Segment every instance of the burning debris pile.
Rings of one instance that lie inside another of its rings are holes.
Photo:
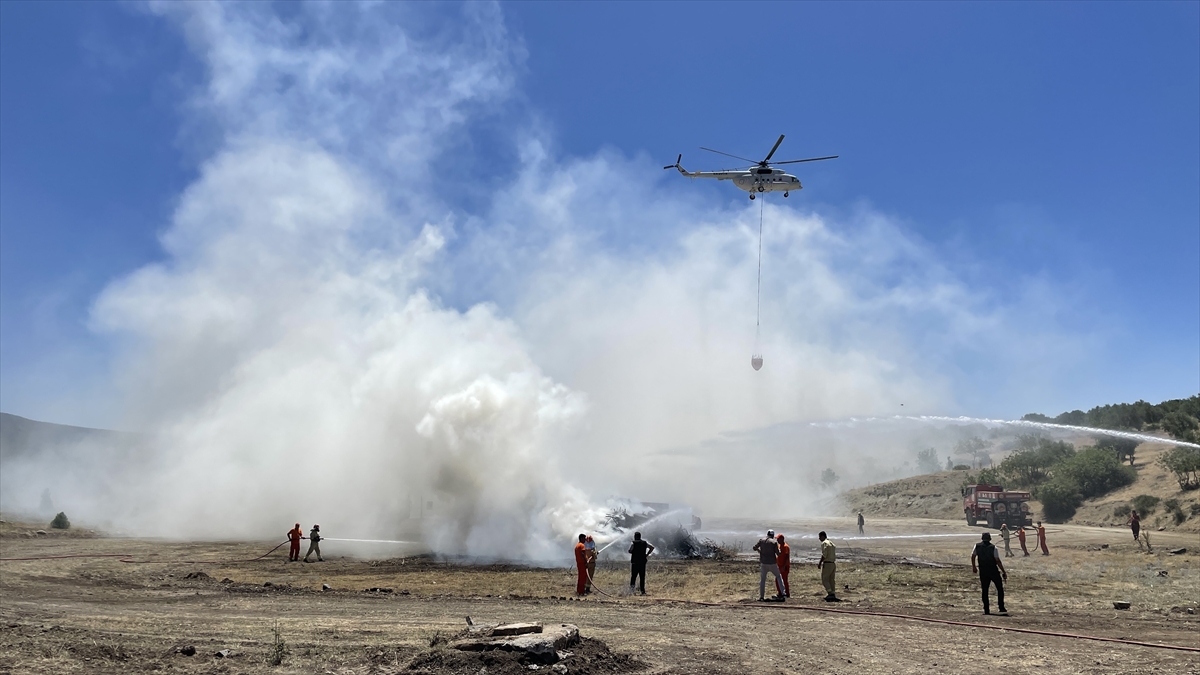
[[[656,552],[665,557],[680,559],[702,559],[725,560],[736,558],[737,550],[707,538],[702,539],[695,536],[694,530],[699,528],[700,520],[690,513],[690,509],[682,508],[671,511],[668,504],[645,503],[640,511],[623,504],[612,507],[606,514],[604,522],[606,527],[625,536],[637,530],[656,547]],[[690,519],[693,529],[689,529],[679,521],[684,518]]]
[[[677,525],[674,530],[663,534],[656,531],[656,541],[661,541],[660,547],[666,557],[689,559],[731,560],[737,556],[737,550],[730,546],[724,545],[707,538],[700,539],[681,525]]]

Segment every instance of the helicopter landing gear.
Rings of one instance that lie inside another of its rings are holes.
[[[758,193],[759,192],[763,192],[765,191],[765,187],[763,185],[759,185],[757,188]]]
[[[786,190],[783,196],[786,198],[787,198],[789,193]]]
[[[749,199],[753,201],[754,199],[755,201],[756,196],[752,191],[749,195]]]

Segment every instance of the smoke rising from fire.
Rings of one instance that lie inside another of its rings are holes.
[[[211,139],[206,158],[161,235],[164,258],[111,283],[94,303],[90,325],[122,348],[115,370],[127,413],[121,427],[146,431],[152,450],[135,464],[107,468],[124,487],[89,505],[97,516],[139,533],[212,537],[281,535],[294,521],[317,522],[332,536],[388,537],[417,522],[425,541],[444,554],[549,558],[577,531],[597,528],[609,495],[678,501],[735,515],[774,511],[794,516],[820,503],[815,475],[836,464],[847,482],[877,479],[908,458],[917,437],[803,438],[786,432],[790,422],[851,416],[944,410],[955,405],[956,381],[943,372],[963,350],[993,350],[998,364],[1012,363],[1029,339],[1070,351],[1071,340],[973,290],[893,220],[864,207],[836,220],[769,202],[765,207],[762,372],[750,370],[758,207],[692,199],[653,172],[654,162],[604,152],[589,158],[557,159],[545,138],[521,125],[508,140],[519,149],[517,170],[468,214],[445,195],[480,188],[445,159],[473,124],[514,97],[523,53],[494,6],[468,4],[459,18],[440,25],[410,5],[297,5],[284,16],[253,4],[154,4],[153,9],[182,32],[207,75],[188,101],[191,137]],[[762,483],[782,485],[768,504]]]

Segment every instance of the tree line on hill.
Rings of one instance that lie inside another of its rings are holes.
[[[1115,430],[1148,431],[1163,430],[1175,438],[1194,443],[1200,443],[1200,393],[1189,398],[1164,401],[1158,404],[1151,404],[1142,400],[1132,403],[1124,403],[1094,407],[1086,412],[1079,410],[1062,413],[1052,418],[1039,413],[1028,413],[1021,418],[1025,421],[1090,427]]]

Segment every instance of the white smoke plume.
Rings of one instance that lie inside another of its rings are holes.
[[[753,372],[758,205],[722,206],[695,197],[646,158],[555,159],[537,133],[514,132],[520,166],[470,214],[437,197],[441,192],[482,189],[442,159],[474,123],[517,95],[522,51],[495,6],[468,4],[459,17],[431,17],[421,5],[291,4],[283,15],[273,5],[167,3],[153,9],[182,31],[207,76],[190,101],[190,139],[206,139],[211,151],[161,236],[165,258],[110,284],[93,305],[92,327],[123,346],[116,368],[127,414],[121,426],[153,435],[153,459],[120,471],[139,482],[97,510],[136,532],[210,537],[279,535],[295,521],[320,522],[330,536],[392,537],[418,522],[424,540],[440,553],[541,559],[560,555],[575,532],[597,528],[608,495],[679,501],[731,515],[771,512],[789,516],[814,507],[814,475],[836,463],[848,482],[879,478],[870,465],[899,465],[914,439],[796,439],[787,423],[847,416],[939,411],[955,405],[956,379],[942,374],[962,351],[993,350],[1002,367],[1033,338],[1050,350],[1072,350],[1072,341],[973,290],[893,220],[865,208],[837,220],[768,202],[764,209],[763,372]]]

